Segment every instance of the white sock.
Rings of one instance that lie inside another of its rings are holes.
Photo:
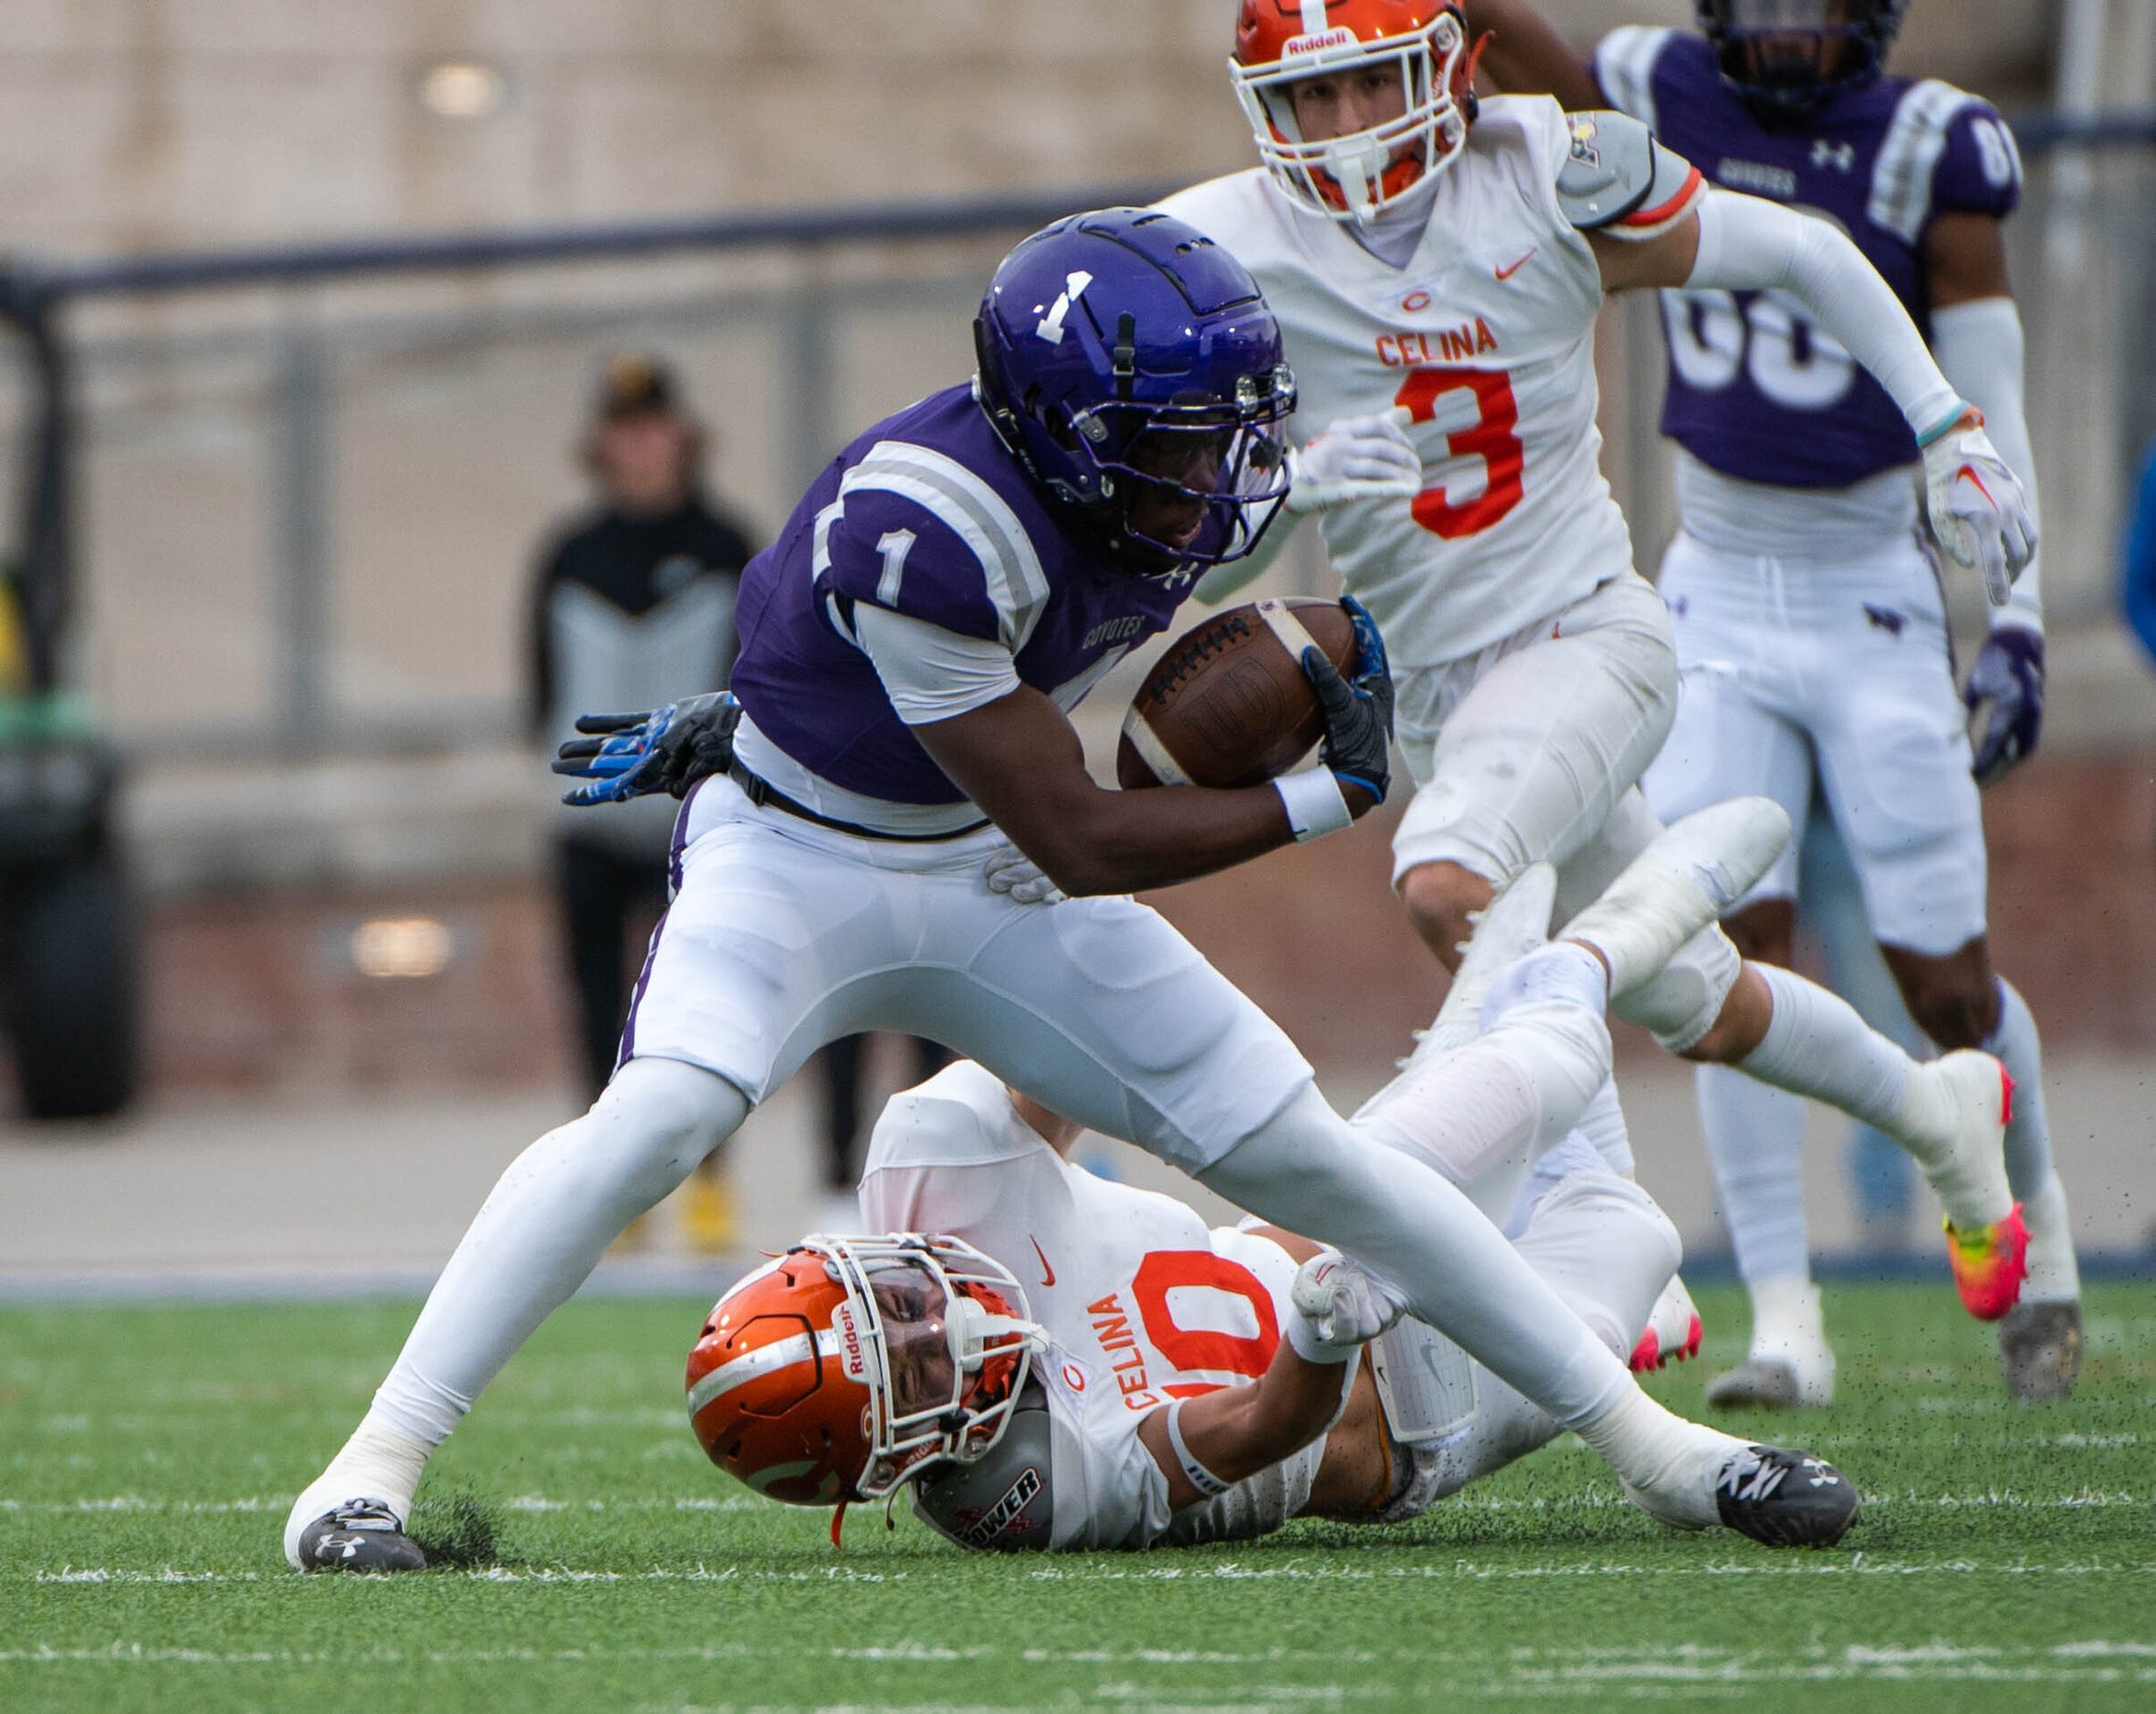
[[[2029,1237],[2027,1254],[2028,1273],[2022,1289],[2023,1302],[2069,1301],[2080,1298],[2080,1285],[2067,1201],[2062,1181],[2054,1170],[2035,1194],[2024,1199],[2024,1216]]]
[[[1772,1012],[1765,1036],[1738,1069],[1776,1088],[1826,1103],[1865,1123],[1889,1129],[1896,1116],[1913,1061],[1899,1046],[1868,1027],[1848,1003],[1787,969],[1754,962],[1746,966],[1764,978],[1772,998]]]
[[[1487,1217],[1502,1222],[1513,1206],[1530,1161],[1565,1136],[1608,1080],[1608,1030],[1599,1012],[1569,1000],[1513,996],[1491,1029],[1467,1046],[1442,1056],[1418,1059],[1356,1113],[1353,1128],[1379,1144],[1419,1159],[1464,1189]],[[1579,964],[1559,963],[1567,981],[1580,980],[1588,966],[1598,984],[1600,967],[1588,953],[1577,948]]]
[[[1694,1073],[1701,1127],[1721,1206],[1742,1277],[1746,1281],[1809,1274],[1808,1243],[1802,1180],[1805,1109],[1799,1097],[1724,1065],[1700,1065]]]
[[[386,1501],[402,1525],[409,1522],[413,1497],[433,1443],[414,1439],[382,1423],[372,1410],[324,1471],[298,1498],[289,1513],[283,1541],[288,1562],[297,1569],[307,1569],[299,1552],[299,1539],[306,1527],[333,1509],[355,1499]]]
[[[1559,1185],[1582,1173],[1607,1174],[1603,1157],[1579,1127],[1575,1129],[1533,1160],[1502,1227],[1504,1237],[1517,1244],[1544,1201]]]
[[[1636,1163],[1617,1085],[1613,1078],[1605,1081],[1579,1119],[1577,1129],[1597,1151],[1608,1170],[1620,1177],[1632,1178],[1636,1174]]]
[[[591,1112],[536,1141],[506,1169],[440,1276],[361,1429],[322,1478],[306,1490],[288,1529],[288,1553],[296,1549],[297,1532],[327,1507],[298,1515],[343,1464],[359,1479],[401,1483],[402,1492],[340,1493],[329,1500],[380,1497],[408,1509],[420,1468],[404,1469],[414,1452],[421,1464],[542,1320],[577,1290],[628,1221],[663,1199],[747,1115],[748,1101],[738,1090],[709,1071],[672,1061],[638,1059],[623,1067]]]
[[[2010,1185],[2016,1198],[2027,1204],[2053,1176],[2053,1157],[2044,1092],[2041,1047],[2036,1024],[2024,998],[2004,978],[1995,978],[2000,1005],[1998,1020],[1991,1036],[1978,1045],[2001,1061],[2013,1082],[2013,1116],[2004,1132],[2004,1157]]]
[[[1593,1150],[1575,1133],[1554,1154],[1576,1149],[1588,1161],[1566,1180],[1562,1194],[1545,1197],[1515,1249],[1615,1355],[1627,1356],[1680,1255],[1680,1246],[1667,1218],[1638,1186],[1603,1170]],[[1439,1473],[1433,1498],[1442,1497],[1546,1444],[1563,1431],[1548,1414],[1478,1365],[1475,1380],[1475,1413],[1469,1426],[1437,1447]]]
[[[1523,1007],[1554,1004],[1575,1006],[1599,1017],[1607,1008],[1610,978],[1602,959],[1586,946],[1570,940],[1542,946],[1504,968],[1493,981],[1481,1007],[1480,1022],[1488,1032],[1509,1013]]]
[[[1836,1364],[1825,1334],[1819,1289],[1807,1276],[1795,1275],[1748,1282],[1753,1313],[1753,1327],[1749,1355],[1753,1360],[1786,1363],[1797,1377],[1800,1398],[1806,1404],[1825,1405],[1832,1402]]]
[[[1460,1190],[1415,1155],[1388,1150],[1332,1113],[1313,1087],[1201,1175],[1200,1182],[1251,1212],[1322,1242],[1335,1243],[1397,1289],[1413,1312],[1568,1427],[1596,1421],[1633,1385],[1628,1373]]]

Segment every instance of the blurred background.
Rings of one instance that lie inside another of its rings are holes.
[[[970,308],[1001,251],[1054,214],[1244,168],[1253,152],[1225,79],[1228,0],[926,0],[804,5],[780,0],[9,0],[0,85],[0,964],[12,1051],[0,1072],[0,1291],[401,1288],[431,1279],[502,1165],[588,1099],[591,1052],[578,995],[634,956],[654,909],[634,834],[580,857],[542,764],[562,707],[590,707],[665,667],[667,695],[718,682],[739,555],[769,539],[815,467],[874,418],[968,372]],[[2013,7],[1914,0],[1892,68],[1944,77],[1994,99],[2016,125],[2029,190],[2007,233],[2029,348],[2030,412],[2044,496],[2051,691],[2042,753],[1988,798],[1994,953],[2042,1020],[2058,1153],[2088,1250],[2139,1266],[2156,1221],[2156,676],[2120,611],[2120,538],[2156,413],[2156,0],[2046,0]],[[1385,884],[1394,810],[1346,835],[1154,900],[1293,1033],[1344,1102],[1375,1087],[1443,991]],[[624,1243],[616,1281],[663,1277],[801,1232],[824,1204],[847,1107],[844,1067],[814,1069],[753,1119],[721,1167]],[[1607,468],[1650,569],[1672,527],[1654,307],[1640,300],[1605,316],[1602,351]],[[1721,1244],[1685,1071],[1635,1037],[1619,1049],[1642,1174],[1702,1259]],[[647,543],[626,620],[550,605],[549,577],[637,480],[699,500],[690,538]],[[1852,1169],[1839,1126],[1818,1121],[1807,1170],[1820,1246],[1875,1261],[1922,1238],[1912,1204]],[[1673,0],[1548,0],[1546,10],[1582,47],[1621,22],[1690,23]],[[921,1050],[885,1040],[855,1055],[861,1110],[919,1071]],[[1100,761],[1145,660],[1131,661],[1082,711]],[[1331,593],[1331,574],[1306,538],[1268,576],[1277,590]],[[1160,1169],[1103,1144],[1102,1162],[1148,1179]],[[1959,623],[1978,634],[1979,597],[1955,589]]]

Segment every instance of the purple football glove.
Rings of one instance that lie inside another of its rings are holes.
[[[1971,715],[1973,752],[1973,773],[1981,786],[1989,786],[2002,779],[2037,748],[2042,722],[2045,676],[2045,644],[2042,633],[2021,625],[2001,625],[1990,631],[1968,678],[1962,699]]]

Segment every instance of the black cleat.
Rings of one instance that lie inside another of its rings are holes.
[[[306,1571],[392,1573],[425,1570],[427,1562],[424,1551],[403,1531],[403,1524],[385,1500],[361,1499],[345,1502],[307,1525],[299,1539],[299,1556]]]
[[[1754,1444],[1732,1453],[1721,1468],[1714,1489],[1717,1511],[1722,1524],[1770,1547],[1825,1547],[1837,1543],[1858,1519],[1860,1500],[1853,1486],[1834,1467],[1804,1452]]]

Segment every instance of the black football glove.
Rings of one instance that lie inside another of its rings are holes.
[[[1377,804],[1384,800],[1389,785],[1389,759],[1393,728],[1394,693],[1385,647],[1374,620],[1359,601],[1345,596],[1341,604],[1350,616],[1358,647],[1354,678],[1345,680],[1320,649],[1305,648],[1301,662],[1320,702],[1325,730],[1321,745],[1321,759],[1341,782],[1360,785]]]
[[[681,800],[699,779],[728,770],[732,763],[733,736],[742,707],[730,693],[719,692],[684,699],[646,713],[581,716],[575,722],[577,731],[589,736],[563,742],[550,768],[556,773],[599,782],[565,792],[563,801],[578,808],[619,801],[662,791]]]

